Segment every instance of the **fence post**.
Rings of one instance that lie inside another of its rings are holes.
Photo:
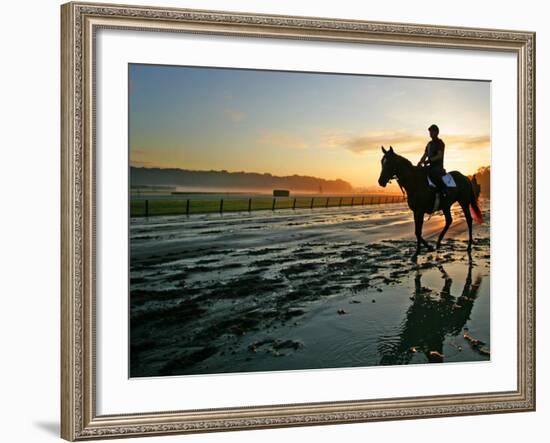
[[[296,199],[295,197],[293,201],[293,205],[292,209],[295,210],[296,206]]]
[[[273,198],[272,209],[273,212],[275,209],[276,202],[276,198]]]
[[[146,199],[145,202],[145,217],[149,217],[149,200]]]
[[[352,197],[351,204],[351,206],[354,206],[354,197]]]
[[[223,212],[223,199],[221,199],[220,202],[220,208],[219,210],[221,215]]]
[[[191,200],[187,199],[186,204],[186,214],[188,217],[190,210],[190,201]]]
[[[363,195],[361,202],[361,205],[364,206],[365,198]]]
[[[248,212],[251,212],[252,206],[252,198],[249,198],[248,205]]]
[[[339,202],[339,207],[341,207],[342,203],[342,197],[340,197]]]
[[[326,202],[326,203],[325,207],[328,208],[329,204],[329,197],[327,197]]]
[[[310,209],[313,209],[314,201],[314,197],[312,197],[310,207]]]

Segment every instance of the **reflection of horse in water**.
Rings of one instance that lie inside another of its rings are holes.
[[[424,352],[429,361],[436,362],[442,362],[443,344],[446,336],[460,334],[469,318],[483,278],[479,275],[472,284],[472,265],[471,260],[462,293],[458,298],[451,295],[451,287],[453,282],[442,266],[438,266],[444,280],[443,287],[438,295],[434,295],[431,290],[422,286],[421,282],[422,274],[417,271],[412,305],[407,309],[406,317],[402,324],[397,340],[387,338],[379,346],[379,352],[381,356],[380,364],[385,365],[406,364],[410,362],[414,352]]]
[[[422,230],[424,214],[434,212],[436,192],[428,186],[426,171],[422,168],[414,165],[407,159],[396,154],[391,146],[389,150],[382,149],[384,155],[382,159],[382,168],[378,184],[384,188],[391,179],[396,178],[401,187],[406,190],[408,206],[414,212],[415,232],[417,240],[417,246],[415,256],[419,254],[422,244],[429,250],[432,249],[422,237]],[[468,226],[469,235],[468,252],[472,249],[472,215],[478,223],[482,223],[483,218],[470,180],[458,171],[453,171],[449,173],[456,183],[456,187],[448,188],[447,196],[442,198],[439,206],[445,217],[445,225],[438,238],[436,248],[440,246],[442,239],[452,223],[452,218],[450,208],[456,201],[461,206]]]

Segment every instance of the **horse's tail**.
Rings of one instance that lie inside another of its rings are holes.
[[[473,218],[478,224],[482,224],[483,222],[483,216],[478,204],[478,202],[475,190],[474,191],[473,183],[471,183],[471,191],[470,208],[470,212]]]

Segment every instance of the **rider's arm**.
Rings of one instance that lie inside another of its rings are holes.
[[[431,142],[434,143],[434,148],[436,149],[430,150],[433,154],[428,156],[428,161],[431,163],[441,161],[443,161],[444,155],[445,144],[442,140],[438,139],[438,140]]]
[[[428,147],[427,145],[423,155],[422,156],[419,162],[418,161],[418,166],[421,166],[427,159],[428,155]]]
[[[441,150],[439,150],[435,155],[430,158],[430,160],[431,162],[435,162],[443,159],[443,151]]]

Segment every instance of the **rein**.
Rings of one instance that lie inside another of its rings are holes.
[[[402,185],[398,177],[397,178],[397,173],[396,173],[392,175],[388,181],[389,182],[390,182],[395,179],[397,182],[402,193],[404,197],[407,197],[407,194],[405,189]]]
[[[404,197],[407,197],[406,191],[405,188],[404,188],[399,180],[399,179],[396,178],[397,182]]]
[[[397,182],[402,193],[404,197],[407,197],[407,194],[405,189],[402,185],[400,181],[397,177],[398,176],[394,175],[387,181],[390,183],[395,179]]]

